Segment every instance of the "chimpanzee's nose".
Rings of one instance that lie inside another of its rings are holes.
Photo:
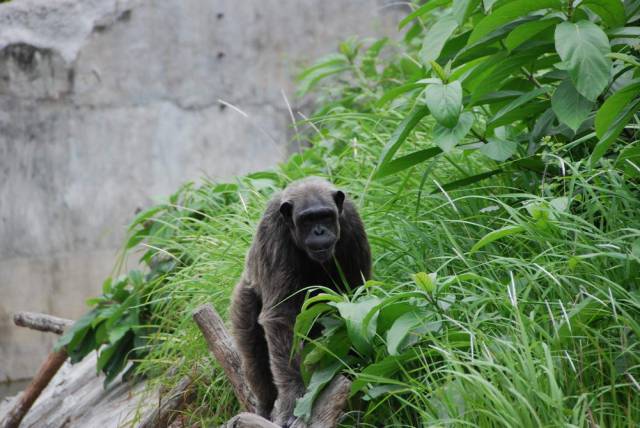
[[[320,236],[324,235],[325,231],[323,227],[319,226],[315,226],[313,230],[314,235],[316,236]]]

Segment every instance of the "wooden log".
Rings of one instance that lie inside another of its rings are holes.
[[[233,387],[237,398],[249,412],[254,412],[255,408],[253,396],[244,381],[240,358],[235,347],[233,340],[225,329],[223,321],[211,305],[203,305],[193,312],[193,316],[208,344],[210,350],[223,368]],[[336,376],[321,393],[314,404],[309,424],[297,418],[290,428],[331,428],[336,426],[345,409],[352,382],[343,376]],[[278,426],[257,414],[244,412],[238,415],[227,422],[223,427],[230,428],[274,428]]]
[[[50,332],[61,335],[65,330],[67,328],[73,324],[72,320],[65,319],[50,315],[32,312],[18,312],[14,314],[13,319],[14,323],[18,326],[25,327],[35,330],[45,332]]]
[[[181,409],[193,399],[194,395],[194,389],[192,388],[194,380],[191,376],[184,376],[172,390],[168,394],[165,400],[161,401],[159,405],[148,414],[144,418],[137,428],[153,428],[166,427],[170,425],[177,415],[177,411]]]
[[[334,378],[324,389],[317,398],[313,406],[309,424],[305,424],[302,420],[296,419],[291,426],[291,428],[331,428],[337,426],[340,419],[346,406],[351,386],[351,381],[341,375]]]
[[[17,428],[24,417],[33,404],[40,395],[42,391],[49,383],[52,378],[67,359],[67,354],[65,350],[51,352],[31,382],[19,397],[13,408],[9,411],[4,420],[0,422],[0,427],[5,428]]]
[[[230,382],[236,396],[241,404],[248,412],[256,412],[255,402],[253,395],[245,382],[241,364],[241,360],[232,338],[224,327],[224,322],[211,305],[207,304],[200,307],[194,311],[193,317],[205,338],[209,349],[213,354],[222,368]]]
[[[24,417],[37,399],[66,360],[68,356],[66,350],[60,350],[50,353],[28,386],[20,395],[14,405],[1,422],[0,420],[0,428],[17,428]],[[45,314],[30,312],[18,312],[13,316],[14,323],[18,326],[25,327],[44,332],[52,332],[58,334],[62,334],[66,328],[73,324],[72,320],[57,317]]]
[[[256,414],[252,413],[243,412],[235,416],[226,423],[219,428],[280,428],[279,426]]]

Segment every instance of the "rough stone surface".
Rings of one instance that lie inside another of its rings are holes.
[[[75,319],[85,311],[83,300],[99,292],[101,281],[110,273],[127,224],[136,211],[175,191],[182,182],[202,177],[223,178],[274,165],[286,155],[289,116],[281,91],[293,99],[293,75],[299,66],[335,49],[339,41],[353,34],[370,35],[395,34],[396,11],[379,0],[175,0],[153,1],[115,0],[19,0],[0,4],[0,362],[0,379],[18,379],[32,375],[51,348],[54,337],[17,328],[10,323],[13,310],[32,310]],[[240,108],[247,116],[221,104],[220,99]]]

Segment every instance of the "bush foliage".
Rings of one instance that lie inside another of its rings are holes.
[[[637,112],[640,108],[640,0],[563,0],[433,0],[416,6],[399,24],[404,33],[399,41],[349,39],[337,51],[300,73],[299,94],[313,91],[319,102],[315,115],[297,124],[298,138],[310,144],[275,170],[251,174],[226,184],[186,185],[165,203],[140,214],[133,222],[123,254],[140,251],[147,269],[105,281],[104,295],[90,302],[94,309],[60,340],[76,361],[94,349],[100,349],[98,367],[111,380],[128,365],[160,382],[175,382],[179,377],[154,376],[176,366],[179,374],[211,371],[207,350],[189,315],[202,302],[211,302],[226,315],[230,291],[242,270],[242,260],[269,195],[291,181],[309,175],[322,175],[341,186],[356,200],[367,227],[374,255],[374,280],[347,294],[323,290],[307,302],[296,323],[297,340],[304,344],[302,372],[310,388],[296,408],[297,415],[307,416],[316,394],[340,370],[353,379],[351,406],[344,425],[445,426],[634,426],[640,418],[640,149]],[[198,403],[189,412],[206,423],[219,423],[231,417],[238,407],[220,370],[213,369],[213,376],[201,384]],[[323,326],[323,336],[313,341],[305,336],[314,324]]]

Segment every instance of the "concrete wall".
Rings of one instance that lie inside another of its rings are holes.
[[[103,279],[110,273],[127,224],[136,211],[175,191],[182,182],[200,177],[223,178],[274,165],[286,156],[289,116],[281,91],[293,99],[293,75],[300,65],[332,51],[346,36],[395,34],[396,13],[377,0],[146,0],[18,0],[0,5],[0,381],[31,376],[53,344],[52,336],[14,328],[10,318],[14,310],[40,311],[74,319],[85,311],[84,300],[98,293]],[[241,108],[247,117],[220,103],[220,99]]]

